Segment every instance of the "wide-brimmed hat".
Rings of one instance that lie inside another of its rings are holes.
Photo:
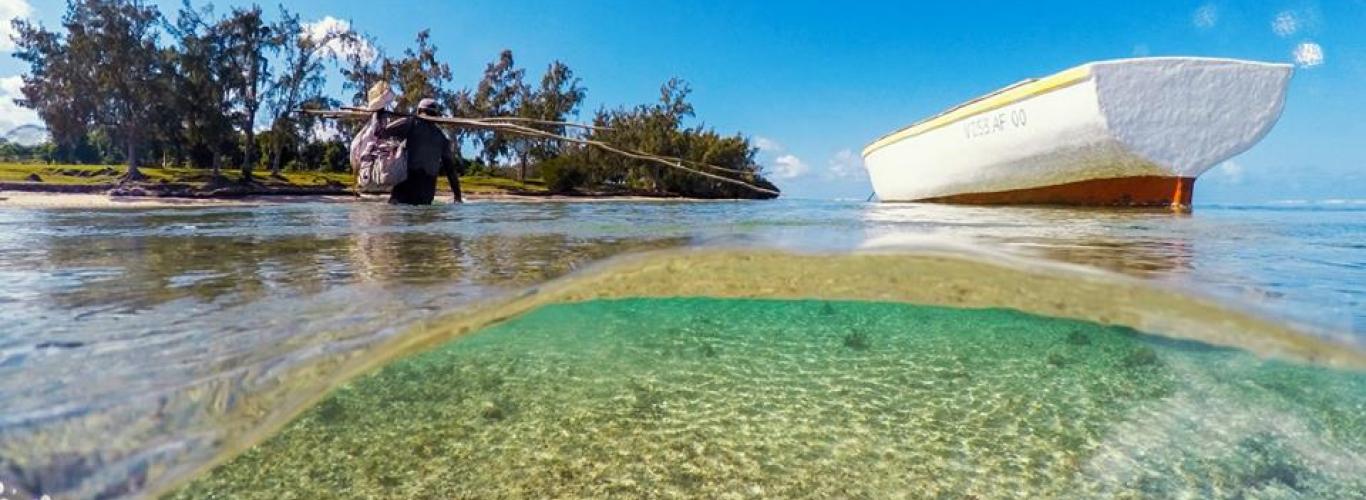
[[[372,86],[367,93],[367,109],[374,111],[382,109],[387,109],[394,101],[396,96],[387,82],[379,81]]]

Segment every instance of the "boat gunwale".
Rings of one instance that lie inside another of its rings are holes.
[[[908,138],[915,137],[953,124],[969,118],[1077,84],[1094,77],[1093,67],[1100,65],[1112,65],[1141,62],[1164,61],[1217,62],[1272,66],[1294,66],[1287,64],[1245,60],[1228,58],[1192,57],[1162,57],[1129,58],[1095,61],[1072,67],[1041,78],[1024,80],[958,104],[882,136],[867,145],[861,153],[864,158],[879,150]]]
[[[865,158],[874,152],[908,138],[918,136],[953,124],[969,118],[1080,83],[1091,77],[1090,63],[1068,69],[1043,78],[1027,79],[996,90],[961,103],[882,136],[865,147],[862,154]]]

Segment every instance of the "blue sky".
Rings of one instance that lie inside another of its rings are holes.
[[[1366,0],[1229,2],[1225,1],[1133,2],[867,2],[837,6],[837,2],[661,1],[499,1],[491,0],[378,2],[348,1],[288,2],[307,19],[336,18],[374,36],[389,53],[400,52],[420,29],[431,28],[436,45],[462,85],[476,82],[484,64],[508,47],[534,77],[553,59],[564,60],[582,77],[589,90],[588,111],[602,105],[632,104],[654,100],[660,83],[675,75],[692,82],[698,117],[722,132],[743,132],[765,146],[760,158],[789,196],[865,198],[871,191],[858,160],[858,150],[875,137],[961,101],[1027,77],[1041,76],[1088,61],[1142,55],[1197,55],[1299,63],[1282,121],[1260,145],[1200,178],[1197,203],[1366,199]],[[0,16],[26,15],[55,26],[65,3],[51,0],[0,0]],[[22,122],[22,111],[0,103],[0,126]],[[12,77],[24,69],[16,60],[0,60],[0,77]],[[155,2],[169,12],[179,6],[177,1]],[[216,2],[220,9],[239,2]]]

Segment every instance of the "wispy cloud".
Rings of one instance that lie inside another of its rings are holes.
[[[833,178],[840,179],[861,179],[867,177],[867,172],[861,157],[850,149],[844,149],[832,156],[828,163],[828,175]]]
[[[1288,37],[1294,35],[1300,28],[1301,23],[1298,16],[1292,11],[1282,11],[1276,15],[1271,24],[1273,33],[1281,37]]]
[[[1230,160],[1219,165],[1216,169],[1212,177],[1215,181],[1220,183],[1237,185],[1242,183],[1244,179],[1245,170],[1242,165],[1234,161]]]
[[[761,136],[755,136],[753,141],[755,146],[762,152],[769,153],[781,153],[784,149],[781,143],[769,138]]]
[[[12,21],[16,19],[26,19],[31,15],[33,10],[30,4],[25,0],[0,0],[0,52],[6,53],[11,52],[16,48],[12,38],[16,33],[13,28]]]
[[[797,156],[790,154],[786,154],[778,157],[774,160],[774,167],[772,171],[774,177],[780,179],[791,179],[805,175],[810,172],[810,167]]]
[[[1301,42],[1294,50],[1292,54],[1297,65],[1304,68],[1311,68],[1323,64],[1324,60],[1324,53],[1323,49],[1319,44],[1309,41]]]
[[[367,62],[374,61],[378,56],[378,52],[367,40],[356,38],[357,39],[342,38],[337,35],[352,32],[352,27],[349,21],[343,20],[331,16],[327,16],[317,21],[304,24],[302,36],[317,42],[328,41],[321,50],[323,56],[344,59],[356,56]]]
[[[1219,18],[1219,14],[1217,6],[1212,3],[1207,3],[1196,10],[1192,17],[1192,22],[1195,27],[1202,29],[1210,29],[1217,25]]]

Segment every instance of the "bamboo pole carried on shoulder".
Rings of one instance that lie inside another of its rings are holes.
[[[677,158],[617,147],[602,141],[571,137],[542,130],[518,123],[526,123],[592,130],[611,130],[611,128],[574,123],[516,117],[465,118],[385,112],[394,116],[412,117],[446,125],[490,130],[531,137],[585,145],[630,158],[651,162],[718,181],[740,186],[756,192],[778,196],[779,191],[756,185],[746,181],[702,170],[706,169],[740,175],[751,175],[755,173]],[[301,112],[329,118],[345,118],[368,119],[375,111],[358,108],[343,108],[339,110],[305,109]]]

